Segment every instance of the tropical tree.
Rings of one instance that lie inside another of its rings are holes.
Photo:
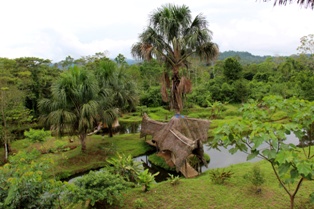
[[[75,66],[60,75],[59,79],[54,83],[51,90],[52,92],[52,99],[42,99],[39,103],[39,108],[42,113],[42,117],[41,118],[45,124],[51,126],[57,133],[59,137],[66,133],[71,135],[75,135],[79,136],[82,152],[86,151],[86,145],[85,140],[87,135],[93,128],[97,120],[103,116],[104,112],[110,110],[110,101],[106,101],[106,95],[100,91],[98,83],[93,74],[79,67]]]
[[[314,174],[314,155],[312,150],[314,139],[313,130],[314,132],[314,110],[313,102],[293,98],[289,99],[284,99],[277,96],[269,96],[260,101],[252,101],[244,105],[240,110],[242,114],[242,119],[231,122],[217,128],[214,133],[215,137],[212,146],[215,147],[222,145],[228,149],[231,154],[241,151],[248,154],[248,160],[258,157],[263,159],[270,164],[274,174],[280,185],[290,198],[290,209],[294,208],[294,204],[295,198],[302,185],[307,181],[312,181]],[[304,146],[300,148],[291,143],[287,142],[287,134],[292,134],[293,132]],[[280,119],[279,114],[287,119],[285,123],[275,121]],[[314,201],[314,195],[313,191],[309,191],[311,200]]]
[[[33,116],[37,118],[39,116],[38,105],[39,100],[46,97],[50,97],[51,91],[50,93],[50,88],[52,83],[55,79],[55,77],[59,75],[60,71],[59,69],[49,66],[51,65],[51,61],[47,59],[43,59],[34,57],[25,57],[19,58],[14,59],[15,63],[14,69],[11,73],[17,78],[19,78],[19,83],[18,88],[26,93],[25,100],[25,106],[32,111]]]
[[[242,73],[243,69],[241,65],[236,58],[232,57],[228,58],[224,61],[223,69],[223,73],[228,82],[231,83],[235,81],[236,80],[240,79],[242,77]]]
[[[149,60],[155,58],[165,63],[167,67],[171,69],[172,73],[172,84],[170,89],[170,81],[168,73],[165,71],[162,81],[162,97],[165,102],[169,101],[167,90],[169,87],[171,92],[170,99],[171,108],[175,109],[178,113],[183,109],[182,95],[191,91],[191,82],[186,78],[179,75],[180,68],[189,66],[188,57],[197,56],[206,61],[209,62],[218,56],[218,45],[212,42],[212,33],[208,28],[208,22],[202,14],[197,15],[193,20],[190,9],[186,6],[178,6],[170,4],[166,4],[157,9],[150,15],[148,27],[139,36],[139,41],[132,46],[131,52],[133,57],[145,60]]]
[[[108,59],[101,60],[96,66],[94,73],[96,76],[100,91],[106,96],[107,103],[109,100],[113,107],[115,107],[118,112],[126,112],[134,110],[138,100],[137,96],[136,85],[132,80],[127,73],[126,63],[122,54],[116,58],[116,63]],[[105,112],[110,115],[111,113],[110,117],[102,117],[103,122],[107,124],[109,129],[109,134],[112,138],[112,125],[119,115],[113,114],[111,114],[112,112]]]

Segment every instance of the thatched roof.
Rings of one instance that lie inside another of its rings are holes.
[[[174,115],[168,123],[163,123],[151,120],[147,115],[144,115],[142,122],[141,137],[149,134],[153,136],[153,140],[156,142],[157,146],[160,150],[168,150],[172,152],[175,156],[175,160],[176,170],[179,171],[181,167],[185,162],[189,155],[191,155],[193,151],[198,154],[201,159],[203,156],[203,147],[202,142],[207,142],[207,133],[209,128],[210,122],[207,120],[197,119],[193,119],[185,117],[181,115]]]

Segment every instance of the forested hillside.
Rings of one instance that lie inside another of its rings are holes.
[[[271,57],[270,55],[260,56],[251,54],[250,52],[232,51],[223,51],[225,52],[220,52],[218,59],[219,60],[223,60],[229,57],[234,57],[238,59],[241,64],[259,63],[264,61],[267,58]]]

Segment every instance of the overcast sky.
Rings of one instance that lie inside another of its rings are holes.
[[[130,51],[131,45],[138,41],[138,36],[148,24],[149,14],[157,8],[167,3],[172,3],[178,5],[184,4],[189,7],[194,17],[201,12],[207,19],[209,23],[209,28],[213,33],[213,41],[219,45],[221,51],[247,51],[255,55],[289,55],[298,53],[296,49],[300,44],[300,37],[310,34],[314,34],[314,10],[302,8],[295,3],[285,6],[273,6],[273,1],[265,3],[261,0],[160,0],[156,1],[144,0],[84,0],[9,0],[0,2],[0,57],[14,58],[31,56],[49,59],[56,63],[69,55],[75,58],[94,54],[98,52],[107,52],[107,56],[113,58],[120,53],[131,59]]]

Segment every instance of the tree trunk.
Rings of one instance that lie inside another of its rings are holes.
[[[180,81],[178,67],[174,67],[173,70],[172,85],[171,94],[171,108],[175,110],[177,114],[180,114],[180,110],[181,110],[180,106],[182,107],[182,99],[179,98],[183,97],[179,94],[178,89],[178,87],[180,83]],[[181,101],[178,101],[179,100]]]
[[[87,134],[85,133],[81,134],[80,133],[79,139],[80,137],[81,146],[81,150],[82,152],[86,152],[86,141],[85,141]]]
[[[108,125],[108,130],[110,139],[112,136],[113,138],[113,130],[112,125]]]
[[[294,207],[294,196],[292,196],[294,195],[290,196],[290,209],[293,209]]]
[[[7,163],[8,161],[8,153],[9,155],[7,143],[5,141],[4,146],[5,155],[4,158],[4,162]]]

